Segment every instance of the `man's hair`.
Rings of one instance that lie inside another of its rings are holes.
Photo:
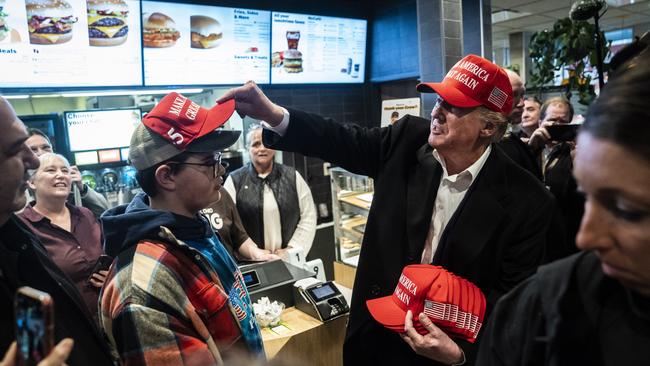
[[[587,133],[596,138],[610,141],[620,146],[630,152],[650,162],[650,110],[647,105],[650,100],[650,70],[647,66],[650,62],[650,52],[645,52],[632,60],[631,64],[609,81],[596,101],[589,108],[586,119],[581,128],[580,133]]]
[[[537,103],[540,107],[542,106],[542,102],[536,96],[532,95],[528,96],[526,96],[524,97],[524,101],[529,101]]]
[[[574,113],[574,109],[570,101],[563,97],[553,97],[544,101],[541,107],[540,114],[540,119],[543,120],[545,119],[547,110],[551,105],[563,105],[567,106],[569,112],[568,119],[569,122],[572,121]]]
[[[50,146],[52,146],[51,140],[49,138],[44,132],[38,129],[34,128],[29,128],[28,131],[28,136],[30,137],[36,135],[38,135],[42,137],[47,141]]]
[[[496,128],[496,132],[491,136],[490,142],[497,142],[501,140],[507,129],[508,123],[507,117],[500,113],[495,111],[493,111],[484,106],[480,106],[476,108],[479,112],[479,116],[484,122],[493,124]]]
[[[391,114],[391,117],[399,117],[399,112],[395,111],[394,110]]]
[[[256,131],[262,129],[262,125],[259,123],[254,123],[250,125],[245,137],[245,142],[246,148],[250,148],[251,141],[252,137],[252,134]]]
[[[191,153],[185,152],[166,160],[146,169],[137,171],[135,177],[136,180],[144,192],[150,197],[155,197],[159,192],[157,185],[155,174],[156,170],[161,166],[173,162],[185,162],[189,157]],[[172,174],[176,174],[183,168],[183,164],[169,164]]]

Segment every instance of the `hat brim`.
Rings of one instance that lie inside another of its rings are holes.
[[[421,83],[416,86],[417,91],[421,93],[436,93],[442,97],[447,102],[453,106],[466,108],[479,106],[483,104],[475,99],[469,97],[451,85],[443,83]]]
[[[367,300],[366,304],[372,317],[384,326],[395,327],[404,326],[404,320],[406,315],[406,311],[399,307],[393,300],[392,295],[375,299]]]
[[[229,100],[222,103],[216,105],[212,108],[208,110],[205,122],[199,131],[198,136],[204,136],[210,133],[221,126],[230,119],[235,110],[235,102],[234,98]]]
[[[217,129],[191,142],[184,151],[195,153],[209,153],[226,149],[234,144],[238,139],[242,131],[234,130]]]

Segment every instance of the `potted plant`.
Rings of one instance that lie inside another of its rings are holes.
[[[568,80],[564,83],[568,98],[573,90],[579,93],[579,103],[589,105],[596,95],[591,85],[592,77],[589,70],[597,64],[596,43],[594,37],[598,31],[596,26],[586,21],[574,21],[567,17],[556,21],[552,29],[537,32],[532,35],[529,47],[529,53],[534,65],[530,75],[530,86],[539,88],[540,94],[544,87],[553,81],[555,72],[568,66],[569,72]],[[610,47],[610,42],[602,45],[602,55],[607,55]],[[601,31],[599,36],[605,40],[604,33]],[[608,71],[605,63],[603,72]]]

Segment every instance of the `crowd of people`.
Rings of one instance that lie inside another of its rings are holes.
[[[16,365],[13,300],[16,289],[25,285],[49,293],[54,302],[54,336],[58,344],[39,365],[221,365],[233,360],[264,364],[264,348],[246,285],[235,260],[277,260],[294,247],[308,254],[314,237],[316,221],[314,203],[304,178],[293,168],[274,162],[274,149],[314,156],[374,179],[374,197],[367,221],[353,292],[343,352],[344,364],[471,365],[641,364],[650,360],[650,133],[650,116],[646,104],[650,97],[650,51],[644,50],[621,65],[590,109],[577,136],[557,138],[553,126],[572,124],[573,108],[568,100],[555,97],[542,101],[526,94],[520,76],[476,55],[468,55],[458,62],[442,81],[419,83],[418,92],[438,94],[429,120],[406,114],[387,127],[370,129],[338,122],[271,102],[253,81],[229,91],[209,110],[179,94],[170,92],[145,116],[131,137],[129,158],[142,191],[128,204],[101,211],[101,219],[86,202],[69,202],[75,186],[85,198],[94,196],[64,156],[55,154],[45,134],[27,130],[5,98],[0,98],[0,285],[0,350],[7,350],[0,366]],[[487,321],[474,344],[447,335],[423,314],[406,313],[403,332],[388,330],[371,317],[365,301],[392,294],[404,267],[416,263],[437,265],[474,283],[485,295]],[[241,133],[220,128],[234,111],[264,121],[245,136],[251,163],[231,173],[225,183],[221,152],[236,142]],[[109,270],[96,270],[96,262],[105,254],[113,258]],[[416,319],[426,332],[414,329]]]

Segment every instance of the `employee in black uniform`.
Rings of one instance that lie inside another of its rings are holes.
[[[276,148],[316,156],[356,173],[371,176],[375,181],[375,189],[357,270],[344,350],[345,365],[435,365],[431,358],[443,364],[461,364],[465,357],[470,363],[474,354],[472,345],[454,341],[439,331],[435,347],[426,348],[417,340],[412,341],[413,348],[396,333],[386,329],[372,319],[365,304],[365,300],[390,295],[393,291],[404,266],[415,263],[434,263],[475,283],[486,296],[489,310],[500,296],[534,273],[543,256],[546,230],[553,206],[552,198],[540,182],[514,163],[491,143],[501,138],[502,125],[512,106],[512,91],[507,75],[496,65],[478,56],[470,55],[458,62],[441,83],[422,83],[417,89],[423,92],[436,91],[440,96],[431,114],[431,121],[407,115],[389,127],[367,129],[354,125],[342,125],[315,115],[292,109],[285,109],[271,102],[252,81],[228,92],[219,102],[232,98],[236,99],[238,112],[267,122],[276,132],[264,130],[264,144]]]
[[[219,191],[221,198],[200,212],[207,218],[215,232],[218,232],[220,239],[232,257],[239,261],[253,261],[255,262],[276,260],[281,258],[267,250],[259,248],[255,242],[250,238],[245,229],[234,202],[225,188],[221,187]]]
[[[575,176],[586,197],[585,212],[575,242],[582,252],[540,268],[539,273],[502,298],[496,306],[480,348],[478,365],[647,365],[650,361],[650,191],[650,110],[647,105],[650,98],[650,48],[644,54],[628,64],[629,68],[606,85],[601,95],[590,108],[578,138],[574,169]]]

